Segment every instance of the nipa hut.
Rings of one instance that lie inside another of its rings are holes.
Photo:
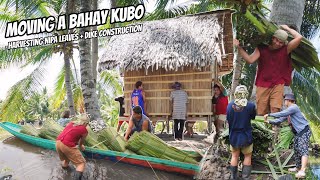
[[[130,102],[131,93],[134,87],[136,81],[142,81],[146,96],[147,105],[146,109],[152,121],[162,119],[169,120],[170,111],[169,106],[169,98],[173,82],[178,81],[182,83],[182,88],[187,92],[189,97],[188,112],[188,120],[207,120],[209,123],[209,131],[211,126],[212,108],[212,91],[213,81],[219,75],[228,73],[232,70],[233,60],[233,38],[231,18],[232,14],[232,10],[220,10],[205,13],[182,16],[174,18],[152,21],[143,23],[143,31],[138,33],[120,35],[112,37],[106,47],[106,51],[100,59],[99,66],[99,71],[109,70],[118,67],[122,70],[124,78],[125,108],[125,115],[129,115],[131,107]]]

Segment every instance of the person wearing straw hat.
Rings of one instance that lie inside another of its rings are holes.
[[[303,178],[306,176],[305,171],[307,166],[308,160],[308,150],[310,141],[311,131],[308,122],[302,113],[299,108],[295,103],[295,96],[292,94],[286,94],[284,98],[285,102],[284,103],[287,108],[281,112],[266,114],[264,116],[266,123],[275,124],[279,124],[287,120],[290,127],[295,136],[294,137],[294,154],[296,165],[296,167],[287,169],[292,172],[297,172],[296,178]],[[266,120],[270,116],[278,119],[272,120]]]
[[[177,82],[175,82],[172,86],[173,90],[174,89],[170,94],[170,100],[172,103],[172,118],[174,121],[174,139],[181,141],[182,139],[183,130],[184,126],[187,116],[187,110],[188,96],[186,92],[187,91],[182,90],[181,87],[181,83]]]
[[[76,167],[76,171],[74,175],[74,179],[79,180],[83,179],[82,178],[82,174],[85,168],[86,162],[86,161],[79,150],[83,151],[85,150],[85,146],[83,144],[88,133],[86,126],[88,125],[90,117],[86,114],[81,114],[80,116],[76,117],[76,121],[71,121],[58,136],[56,142],[56,150],[62,163],[62,168],[68,168],[70,160]],[[79,146],[80,150],[78,148]]]
[[[126,133],[124,139],[127,141],[134,132],[140,132],[146,130],[144,131],[152,132],[152,127],[150,119],[145,115],[144,115],[141,107],[139,106],[135,106],[133,109],[133,113],[130,118],[129,123],[129,125],[126,131]]]
[[[247,99],[248,93],[246,86],[241,85],[236,87],[234,95],[235,99],[228,104],[227,111],[227,116],[226,118],[228,122],[229,126],[229,132],[230,148],[232,155],[231,161],[230,163],[231,179],[238,179],[238,161],[241,151],[244,155],[242,174],[242,178],[246,180],[250,180],[251,168],[252,170],[251,162],[253,147],[253,140],[252,133],[251,120],[255,119],[256,113],[256,109],[254,103],[250,102],[249,103]]]
[[[234,39],[234,44],[238,49],[239,54],[241,55],[246,62],[252,64],[258,60],[258,68],[256,78],[257,94],[256,92],[257,114],[262,115],[266,114],[270,112],[279,112],[282,107],[283,100],[284,86],[289,86],[292,80],[291,75],[293,70],[290,55],[291,52],[298,47],[303,37],[296,31],[290,28],[286,25],[280,25],[282,29],[278,29],[274,34],[269,45],[262,45],[256,48],[254,52],[250,55],[240,46],[238,40]],[[288,35],[287,31],[294,37],[289,43],[287,39]]]

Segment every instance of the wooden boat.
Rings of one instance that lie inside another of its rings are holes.
[[[173,161],[146,156],[138,155],[127,154],[122,152],[118,152],[109,150],[101,150],[99,149],[86,147],[84,154],[87,158],[100,159],[110,160],[116,162],[121,162],[134,165],[141,166],[148,168],[151,168],[178,174],[189,176],[194,176],[200,169],[199,165]],[[2,122],[0,125],[1,127],[9,132],[13,135],[22,140],[29,143],[46,149],[55,150],[55,141],[50,140],[32,136],[26,134],[20,133],[21,127],[20,125],[7,122]]]

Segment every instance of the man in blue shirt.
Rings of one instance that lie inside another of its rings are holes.
[[[237,172],[238,174],[238,160],[241,152],[244,154],[245,158],[244,158],[242,174],[242,178],[246,180],[250,179],[251,170],[252,170],[251,162],[253,147],[253,143],[251,121],[253,119],[255,119],[256,114],[256,110],[255,105],[251,102],[247,101],[248,92],[246,86],[241,85],[236,88],[234,95],[235,100],[229,103],[227,109],[227,116],[226,118],[228,122],[229,126],[229,131],[230,149],[232,153],[232,157],[230,165],[231,175],[231,179],[237,179],[238,177]]]
[[[135,88],[131,94],[131,103],[132,109],[136,106],[140,106],[142,109],[142,113],[146,115],[147,115],[146,110],[146,104],[145,91],[144,93],[143,88],[142,81],[137,81],[135,85]]]
[[[295,178],[302,178],[306,177],[305,170],[307,166],[308,158],[308,151],[311,133],[308,122],[302,113],[299,108],[295,103],[295,98],[293,94],[286,94],[284,99],[285,103],[286,109],[280,112],[268,114],[264,115],[265,121],[266,123],[275,124],[279,124],[287,120],[291,128],[293,133],[295,134],[294,139],[294,155],[296,164],[296,168],[289,168],[289,171],[294,172],[298,171]],[[268,116],[279,118],[272,121],[267,120]]]

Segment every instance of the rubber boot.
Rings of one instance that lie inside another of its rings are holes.
[[[252,166],[243,165],[242,174],[242,179],[245,180],[250,180],[251,170],[252,170]]]
[[[74,180],[82,180],[82,176],[83,178],[82,174],[84,173],[77,171],[75,171],[74,176]]]
[[[237,180],[238,178],[238,167],[236,166],[230,166],[229,168],[231,172],[230,180]]]

